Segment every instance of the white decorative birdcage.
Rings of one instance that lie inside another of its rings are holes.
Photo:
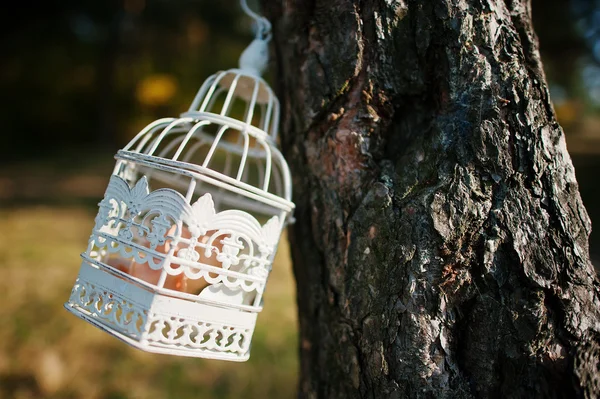
[[[200,89],[189,110],[178,118],[161,119],[147,126],[116,156],[117,162],[98,212],[87,250],[83,254],[81,268],[66,308],[79,317],[136,347],[150,352],[241,361],[248,359],[251,340],[257,317],[262,308],[262,297],[282,230],[292,211],[290,174],[286,163],[276,145],[280,104],[271,89],[259,75],[266,64],[267,39],[263,31],[241,56],[240,68],[217,73],[209,78]]]

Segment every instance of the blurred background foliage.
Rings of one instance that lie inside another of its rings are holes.
[[[185,110],[204,79],[217,70],[236,66],[239,55],[251,38],[251,25],[249,19],[242,16],[236,1],[178,1],[176,5],[168,1],[125,0],[120,1],[58,0],[42,2],[13,2],[11,12],[2,27],[3,62],[0,67],[0,87],[5,99],[2,111],[6,131],[20,133],[7,135],[1,150],[4,159],[17,159],[24,156],[42,156],[79,147],[113,150],[124,143],[149,121],[166,114],[177,114]]]
[[[130,348],[62,311],[61,304],[66,300],[79,266],[78,254],[85,248],[98,202],[103,195],[113,164],[112,155],[151,120],[184,112],[204,79],[218,70],[236,66],[239,55],[252,38],[250,20],[241,14],[236,0],[103,0],[48,0],[5,3],[0,35],[1,54],[0,79],[2,134],[0,148],[0,293],[0,398],[285,398],[294,396],[298,364],[294,288],[287,247],[280,250],[267,291],[265,311],[260,315],[250,362],[242,364],[151,355]],[[600,222],[600,195],[595,174],[600,166],[600,0],[533,0],[534,23],[540,40],[542,57],[558,119],[564,128],[585,205],[592,219]],[[592,234],[591,252],[597,266],[600,261],[600,234]]]

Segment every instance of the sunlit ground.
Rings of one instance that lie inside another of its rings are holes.
[[[69,314],[62,306],[67,299],[79,268],[79,253],[84,250],[92,227],[95,213],[94,207],[82,204],[28,205],[19,206],[14,204],[0,209],[0,337],[0,398],[83,398],[90,399],[145,398],[289,398],[295,395],[297,375],[297,330],[294,287],[286,239],[280,247],[265,295],[265,310],[259,315],[257,327],[254,335],[250,361],[239,363],[149,354],[132,348]],[[64,190],[87,190],[85,186],[72,183],[65,183]],[[89,195],[92,199],[97,194],[95,187]],[[104,187],[98,187],[100,195]]]

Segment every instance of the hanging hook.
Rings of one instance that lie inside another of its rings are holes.
[[[251,10],[248,5],[246,0],[240,0],[241,7],[245,13],[249,16],[254,19],[257,25],[257,38],[269,42],[272,36],[271,31],[271,23],[264,17]]]

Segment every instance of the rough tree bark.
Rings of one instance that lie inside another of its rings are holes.
[[[599,393],[600,286],[589,259],[587,239],[592,227],[581,201],[561,127],[556,122],[538,52],[528,0],[357,0],[264,0],[264,9],[273,22],[279,94],[283,105],[282,145],[292,168],[297,222],[289,231],[297,285],[301,340],[300,397],[360,398],[593,397]]]

